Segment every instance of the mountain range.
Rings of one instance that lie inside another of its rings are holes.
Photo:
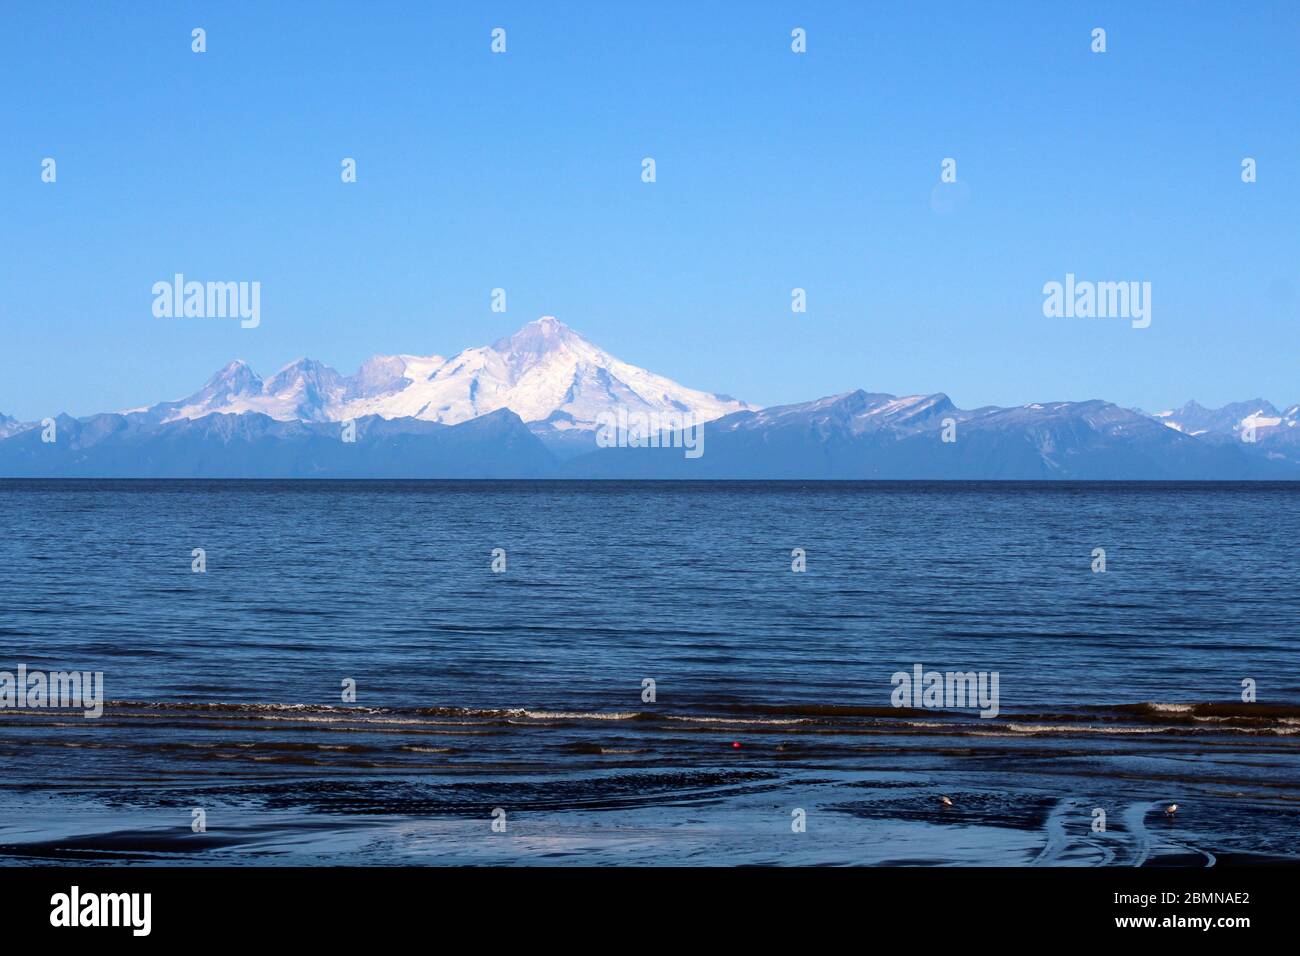
[[[692,389],[613,357],[552,317],[544,317],[491,345],[467,349],[452,357],[407,355],[375,356],[349,377],[313,359],[298,359],[265,380],[241,359],[228,364],[189,397],[114,413],[24,423],[0,414],[0,477],[643,478],[786,479],[1193,479],[1202,480],[1300,479],[1300,404],[1281,411],[1262,398],[1208,410],[1195,403],[1152,414],[1099,400],[960,409],[944,394],[897,396],[860,390],[801,403],[763,409],[729,396]],[[654,421],[678,431],[655,447],[604,447],[612,421]],[[682,452],[698,436],[700,454]]]

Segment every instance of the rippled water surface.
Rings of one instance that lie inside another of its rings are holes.
[[[1216,863],[1291,857],[1300,766],[1300,601],[1296,600],[1300,489],[1283,485],[1054,484],[39,482],[0,482],[0,669],[103,671],[107,705],[101,718],[39,708],[0,708],[0,853],[13,863],[54,859],[221,862],[766,863]],[[998,714],[892,707],[892,674],[924,670],[998,672]],[[206,573],[192,573],[193,549],[206,551]],[[793,549],[805,551],[807,572],[791,572]],[[1256,682],[1258,701],[1241,701],[1245,679]],[[341,700],[343,681],[356,681],[356,703]],[[1094,549],[1105,549],[1106,573],[1093,573]],[[506,571],[492,572],[494,548],[505,549]],[[190,827],[196,807],[207,815],[204,833]],[[495,809],[504,810],[505,833],[491,830]]]

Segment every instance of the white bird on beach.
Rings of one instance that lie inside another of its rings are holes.
[[[944,795],[940,798],[943,805],[947,807],[953,807],[954,805],[951,799],[948,796]]]
[[[1178,805],[1174,803],[1168,806],[1164,811],[1166,815],[1171,817],[1175,814],[1178,809]]]

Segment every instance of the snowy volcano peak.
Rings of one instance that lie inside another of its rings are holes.
[[[499,339],[489,349],[502,357],[505,369],[514,383],[539,366],[569,366],[586,361],[600,366],[617,361],[552,316],[545,316],[529,323],[512,335]]]
[[[557,428],[591,428],[602,413],[624,407],[630,411],[691,412],[704,421],[749,408],[745,403],[688,388],[613,357],[552,316],[544,316],[490,346],[466,349],[449,359],[423,382],[419,381],[393,398],[417,417],[453,424],[505,407],[515,412],[526,422],[548,421]],[[375,408],[377,414],[390,415],[390,408]],[[419,410],[411,409],[418,397]]]
[[[611,356],[552,316],[544,316],[490,345],[465,349],[454,356],[378,355],[369,360],[350,378],[313,359],[298,359],[264,382],[242,361],[230,363],[190,398],[136,410],[155,422],[200,417],[217,412],[259,412],[279,420],[337,421],[376,415],[385,418],[410,417],[452,425],[502,409],[512,410],[526,422],[548,422],[557,429],[591,429],[603,411],[692,413],[701,422],[753,407],[728,397],[694,390]]]
[[[263,386],[263,381],[243,359],[236,359],[214,374],[197,395],[203,396],[210,401],[226,400],[261,393]]]
[[[516,357],[531,357],[539,360],[545,356],[566,348],[586,346],[594,348],[581,336],[552,316],[544,316],[527,324],[511,336],[504,337],[492,344],[492,349],[504,355]]]

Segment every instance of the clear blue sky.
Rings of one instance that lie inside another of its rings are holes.
[[[771,405],[857,388],[902,393],[945,391],[962,407],[1098,397],[1155,410],[1194,397],[1209,405],[1261,395],[1281,404],[1300,400],[1300,3],[832,2],[210,3],[4,2],[0,26],[0,411],[24,418],[119,409],[189,394],[230,358],[243,357],[264,375],[305,354],[350,373],[373,352],[455,353],[551,313],[618,356],[694,386]],[[261,281],[262,324],[153,318],[150,286],[178,271],[193,279]],[[1151,281],[1153,325],[1136,331],[1123,320],[1044,319],[1042,285],[1070,273],[1086,279]],[[930,203],[944,157],[956,157],[961,200],[942,213]],[[341,158],[357,158],[359,183],[339,183]],[[791,287],[808,289],[808,313],[790,313]],[[508,30],[508,53],[491,55],[489,31]],[[1092,27],[1108,29],[1108,53],[1089,51]],[[809,53],[790,52],[790,29],[807,29]],[[1242,157],[1258,159],[1259,182],[1240,182]],[[490,312],[489,291],[507,288],[509,312]],[[657,159],[658,183],[640,182],[641,157]],[[44,156],[58,160],[57,184],[39,181]],[[190,30],[207,29],[208,53],[191,53]]]

